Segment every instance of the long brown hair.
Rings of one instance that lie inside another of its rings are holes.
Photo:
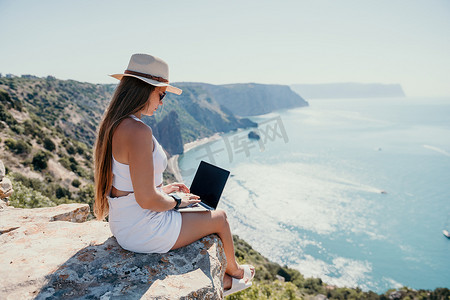
[[[107,197],[112,185],[113,174],[112,173],[112,138],[115,130],[122,120],[146,107],[150,94],[155,90],[155,86],[146,83],[136,78],[132,77],[124,76],[117,87],[110,103],[102,119],[99,129],[94,151],[94,171],[95,191],[94,214],[99,220],[103,220],[108,214],[109,207]]]

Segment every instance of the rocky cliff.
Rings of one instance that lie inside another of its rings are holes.
[[[168,94],[165,99],[163,107],[158,109],[155,115],[151,117],[143,117],[145,123],[152,127],[155,137],[160,140],[163,147],[171,154],[182,154],[183,144],[193,141],[197,139],[207,137],[219,132],[227,132],[241,128],[255,127],[258,125],[246,118],[241,118],[217,101],[215,99],[215,95],[209,90],[205,88],[205,84],[200,84],[193,86],[179,82],[177,86],[183,89],[183,93],[179,95]],[[175,137],[181,135],[181,142],[177,138],[172,139],[170,134],[175,134]],[[252,102],[252,99],[247,100]]]
[[[173,109],[159,122],[155,122],[153,118],[146,118],[151,128],[153,128],[153,133],[159,142],[170,155],[183,154],[183,146],[182,133],[179,117],[177,113]]]
[[[208,92],[215,101],[224,109],[238,116],[254,116],[269,113],[276,110],[293,108],[297,107],[308,106],[308,103],[300,96],[291,90],[289,86],[285,85],[276,85],[249,83],[243,84],[236,84],[216,85],[201,83],[182,83],[182,85],[191,88],[201,88]]]
[[[226,266],[226,261],[221,240],[215,235],[211,235],[180,249],[163,254],[140,254],[123,250],[112,236],[107,223],[98,221],[86,221],[89,211],[88,204],[66,204],[49,208],[21,209],[8,207],[3,203],[0,207],[0,299],[164,299],[219,299],[223,297],[223,289],[222,280]]]

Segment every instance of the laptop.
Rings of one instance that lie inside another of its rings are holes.
[[[178,212],[189,212],[206,211],[215,210],[217,207],[222,193],[230,173],[229,171],[203,161],[201,161],[197,170],[190,188],[190,192],[200,197],[201,202],[182,208],[178,208]]]

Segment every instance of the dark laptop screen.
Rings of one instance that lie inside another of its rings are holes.
[[[201,161],[193,180],[190,189],[190,193],[200,196],[201,201],[214,208],[218,207],[217,206],[227,180],[229,176],[230,172],[226,170],[208,163],[204,161]]]

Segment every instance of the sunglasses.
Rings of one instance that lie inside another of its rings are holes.
[[[160,94],[160,101],[162,101],[166,95],[166,92],[162,92],[164,93]]]

